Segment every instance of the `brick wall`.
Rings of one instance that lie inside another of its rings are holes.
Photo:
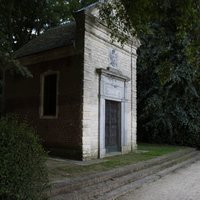
[[[82,151],[81,114],[82,108],[81,104],[82,88],[82,65],[83,57],[79,55],[73,56],[58,60],[36,64],[28,66],[33,75],[33,78],[26,79],[18,77],[15,77],[8,81],[6,97],[7,95],[7,111],[17,113],[24,118],[26,118],[37,130],[42,139],[45,146],[54,153],[56,153],[62,156],[80,159],[82,158]],[[49,70],[60,72],[59,73],[58,93],[59,91],[58,102],[59,110],[57,119],[41,119],[39,114],[40,100],[40,75]]]

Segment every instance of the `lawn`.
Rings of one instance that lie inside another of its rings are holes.
[[[68,160],[55,160],[49,159],[47,163],[49,171],[49,174],[50,180],[57,180],[65,178],[70,178],[89,174],[101,171],[103,171],[115,168],[122,166],[136,163],[140,161],[144,161],[150,159],[166,154],[177,151],[184,148],[185,147],[175,146],[164,145],[150,144],[139,144],[138,146],[138,150],[124,155],[120,155],[109,157],[104,158],[99,160],[100,162],[92,164],[84,165],[77,164],[76,162],[72,162]]]

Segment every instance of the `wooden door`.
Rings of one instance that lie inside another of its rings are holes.
[[[106,152],[111,152],[120,151],[120,147],[121,139],[120,140],[121,134],[121,103],[119,102],[114,101],[106,100],[105,111],[105,142]]]

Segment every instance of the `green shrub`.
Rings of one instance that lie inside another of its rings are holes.
[[[46,199],[46,193],[48,186],[48,180],[47,171],[45,163],[46,159],[46,154],[39,142],[38,138],[34,130],[25,122],[21,122],[17,117],[13,116],[8,116],[0,119],[0,179],[0,199],[11,200],[39,200]]]

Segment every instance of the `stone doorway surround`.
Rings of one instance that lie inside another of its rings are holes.
[[[130,78],[122,74],[121,71],[111,68],[105,69],[101,68],[96,70],[99,75],[99,158],[102,158],[106,156],[105,139],[105,101],[107,100],[116,101],[121,103],[121,137],[120,152],[123,153],[123,148],[124,150],[127,145],[127,113],[128,115],[127,108],[127,82],[130,81]]]

